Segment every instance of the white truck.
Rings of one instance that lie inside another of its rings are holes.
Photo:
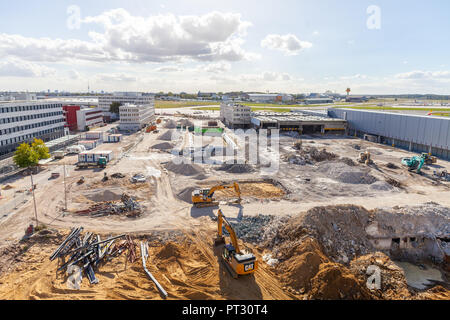
[[[63,159],[65,156],[65,152],[61,150],[57,150],[59,151],[55,151],[54,154],[54,158],[57,159]]]
[[[79,154],[86,151],[86,150],[85,146],[81,145],[74,145],[76,146],[71,146],[66,148],[66,152],[69,154]]]

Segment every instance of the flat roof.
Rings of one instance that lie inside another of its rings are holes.
[[[276,113],[255,113],[251,116],[261,122],[271,122],[275,123],[280,122],[346,122],[346,120],[319,116],[306,114],[302,113],[288,113],[290,114],[282,113],[284,114]]]

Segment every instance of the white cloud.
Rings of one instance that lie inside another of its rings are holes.
[[[43,77],[55,74],[55,70],[42,65],[33,63],[26,61],[20,60],[15,58],[11,58],[0,62],[0,77]]]
[[[137,80],[137,78],[132,76],[121,73],[105,73],[101,74],[97,74],[96,77],[98,80],[108,82],[136,82]]]
[[[417,70],[409,72],[396,74],[395,77],[399,79],[429,79],[450,79],[450,71],[424,71]]]
[[[183,71],[183,69],[179,67],[175,66],[164,66],[156,69],[155,71],[160,72],[179,72]]]
[[[277,50],[283,51],[287,55],[297,55],[301,51],[312,47],[312,43],[305,41],[300,41],[296,36],[292,34],[282,35],[275,34],[271,34],[266,36],[261,42],[261,47]]]
[[[365,75],[357,74],[349,76],[341,76],[340,79],[343,80],[349,80],[361,79],[365,79],[369,78]]]
[[[79,72],[75,70],[72,69],[67,72],[67,74],[69,78],[69,79],[76,80],[81,79],[81,76]]]
[[[213,12],[199,16],[176,16],[172,14],[158,15],[147,17],[134,16],[124,9],[114,9],[103,13],[97,16],[87,17],[82,22],[86,24],[97,24],[103,28],[103,32],[89,32],[90,41],[71,39],[30,38],[19,35],[0,34],[0,55],[20,57],[30,61],[48,61],[52,62],[76,59],[80,60],[110,62],[115,61],[136,62],[140,63],[151,62],[178,61],[184,59],[211,61],[236,61],[253,58],[251,54],[247,52],[241,47],[244,41],[242,39],[251,23],[246,21],[242,21],[240,14]]]
[[[318,31],[314,31],[313,34],[315,36],[317,36],[321,33]]]
[[[231,68],[231,64],[226,62],[217,62],[219,63],[213,63],[208,65],[203,69],[207,72],[216,73],[221,73],[229,71]]]

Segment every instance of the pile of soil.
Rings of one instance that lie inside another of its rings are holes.
[[[369,185],[379,180],[368,173],[368,170],[352,167],[344,163],[340,162],[327,162],[319,165],[318,171],[324,174],[328,177],[337,181],[348,184],[367,184]]]
[[[345,267],[336,263],[325,263],[320,265],[319,271],[317,273],[311,281],[311,286],[312,288],[308,296],[309,299],[334,300],[342,299],[343,300],[366,300],[373,299],[373,296],[366,286],[365,282],[357,278]]]
[[[285,195],[285,191],[274,185],[270,183],[266,182],[257,182],[253,183],[247,182],[240,182],[239,185],[242,197],[250,197],[258,199],[274,199],[283,197]],[[215,192],[215,197],[219,200],[232,197],[236,197],[235,189],[226,189],[220,190]]]
[[[393,163],[390,163],[390,162],[386,164],[386,167],[392,169],[398,169],[399,167]]]
[[[229,172],[227,173],[238,173],[236,174],[245,173],[250,173],[255,171],[254,167],[252,165],[246,164],[223,164],[222,166],[217,169],[217,170]]]
[[[204,171],[201,166],[194,164],[176,164],[172,162],[170,162],[166,165],[166,169],[174,173],[186,176],[195,176],[200,174],[204,174]]]
[[[168,142],[164,142],[166,143],[162,143],[154,145],[150,148],[154,149],[165,150],[173,149],[174,145]]]
[[[343,157],[339,159],[339,161],[344,163],[348,165],[349,166],[356,166],[357,164],[351,159],[347,157]]]
[[[185,189],[184,189],[180,192],[177,194],[177,198],[181,200],[182,201],[189,203],[192,203],[192,192],[196,189],[198,188],[194,187],[189,187]]]
[[[3,187],[2,190],[8,190],[16,188],[15,187],[11,185],[7,185]]]
[[[328,152],[325,148],[321,150],[318,150],[317,148],[309,146],[302,149],[301,152],[304,155],[308,157],[312,160],[316,162],[330,161],[335,159],[339,157],[336,154]]]

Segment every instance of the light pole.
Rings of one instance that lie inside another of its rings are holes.
[[[36,228],[38,225],[38,221],[37,210],[35,196],[34,190],[33,175],[32,170],[30,167],[30,171],[31,185],[32,193],[34,205],[35,218],[36,222]]]

